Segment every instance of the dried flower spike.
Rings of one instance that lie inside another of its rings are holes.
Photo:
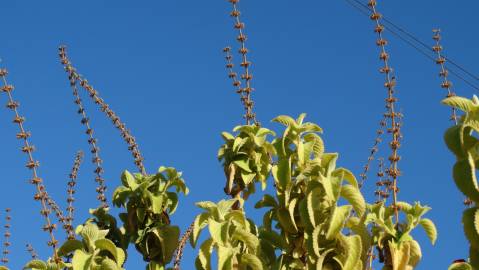
[[[7,108],[11,109],[15,113],[14,122],[18,125],[20,131],[17,135],[17,138],[23,141],[22,153],[23,152],[27,154],[28,159],[26,167],[32,171],[32,178],[31,183],[36,187],[36,194],[34,195],[34,199],[40,201],[41,205],[41,210],[40,212],[47,223],[42,227],[48,231],[50,239],[47,244],[53,248],[53,256],[54,261],[59,261],[62,259],[57,256],[57,246],[58,242],[55,237],[53,232],[56,226],[51,222],[49,215],[50,211],[47,205],[47,199],[45,187],[41,178],[38,177],[37,168],[39,166],[39,162],[34,160],[33,156],[34,146],[30,144],[28,139],[30,136],[30,132],[25,131],[24,124],[25,118],[21,116],[18,111],[19,103],[13,100],[12,92],[13,86],[9,85],[6,79],[8,72],[6,69],[0,69],[0,77],[2,77],[3,85],[1,88],[6,94],[8,98]],[[22,121],[15,121],[17,119],[22,119]]]
[[[394,76],[392,76],[392,69],[389,65],[389,55],[386,50],[387,41],[383,37],[384,26],[381,23],[381,14],[377,12],[376,6],[377,4],[376,0],[369,0],[368,5],[371,9],[372,13],[371,18],[376,24],[374,31],[378,34],[378,39],[376,42],[377,46],[380,47],[380,54],[379,58],[383,62],[383,66],[379,71],[385,75],[385,81],[384,85],[387,90],[386,106],[385,106],[388,111],[385,115],[387,117],[389,125],[387,132],[391,134],[391,140],[389,144],[390,145],[391,153],[389,157],[389,166],[385,171],[392,181],[392,185],[390,188],[393,193],[393,200],[392,205],[395,211],[396,224],[399,220],[399,212],[396,206],[398,189],[398,178],[401,174],[398,165],[400,158],[398,154],[398,150],[400,147],[401,130],[400,117],[403,115],[395,111],[395,106],[398,100],[394,95],[395,93],[396,80]],[[381,196],[387,196],[384,192]]]
[[[71,172],[69,176],[70,180],[68,183],[68,187],[67,191],[68,195],[67,202],[68,206],[67,207],[67,212],[66,223],[64,227],[68,234],[68,239],[71,240],[75,239],[75,235],[73,226],[74,212],[74,206],[73,204],[75,200],[74,198],[76,182],[78,176],[78,172],[83,159],[83,155],[84,155],[82,151],[78,151],[75,157],[74,165],[73,166]]]
[[[181,259],[182,259],[184,249],[189,238],[194,229],[194,222],[190,224],[190,225],[181,238],[179,242],[178,249],[177,247],[174,263],[174,270],[180,270]]]
[[[37,252],[36,252],[31,244],[27,244],[26,246],[27,250],[29,253],[32,259],[38,259],[38,255]]]
[[[246,93],[241,86],[241,82],[237,78],[237,74],[238,73],[234,72],[234,65],[232,60],[233,58],[230,47],[227,47],[222,50],[225,54],[226,63],[226,67],[228,72],[228,77],[233,80],[232,81],[233,86],[236,88],[236,93],[238,93],[240,97],[240,100],[246,113],[247,115],[250,110],[248,106],[248,98],[246,95]]]
[[[11,218],[10,214],[11,210],[12,209],[8,208],[5,210],[6,214],[6,222],[4,226],[5,230],[4,237],[4,242],[3,244],[4,248],[2,252],[3,254],[1,261],[4,265],[8,264],[9,261],[8,256],[9,252],[10,254],[9,248],[11,245],[10,240],[11,232],[10,234],[11,222]]]
[[[61,62],[64,66],[66,71],[69,75],[69,80],[73,79],[79,82],[81,87],[85,89],[89,94],[89,95],[100,108],[110,119],[116,128],[120,131],[121,135],[126,143],[128,144],[128,148],[131,152],[134,158],[135,164],[143,175],[146,175],[146,171],[143,162],[144,158],[142,156],[135,139],[131,134],[130,130],[128,130],[126,126],[109,106],[99,95],[98,91],[91,86],[86,79],[79,75],[76,70],[72,65],[66,54],[66,47],[62,45],[59,49],[59,54]],[[92,129],[87,129],[87,133],[92,132]]]
[[[60,46],[60,54],[61,62],[67,65],[66,69],[72,90],[74,98],[74,102],[78,108],[77,112],[81,117],[81,124],[85,126],[88,137],[88,142],[91,147],[91,152],[93,156],[92,162],[95,166],[94,172],[95,176],[95,181],[98,185],[96,189],[98,194],[97,199],[100,203],[101,208],[102,207],[107,209],[108,205],[106,197],[105,192],[107,188],[103,176],[104,171],[102,165],[102,160],[99,153],[98,140],[94,136],[94,132],[90,124],[90,121],[87,115],[78,91],[77,84],[80,79],[74,68],[69,64],[70,62],[66,57],[65,48]]]
[[[238,9],[238,4],[239,0],[227,0],[232,4],[233,10],[231,14],[234,20],[234,27],[238,32],[237,40],[240,44],[239,52],[241,56],[241,61],[240,66],[243,67],[243,72],[240,77],[245,83],[244,87],[239,89],[239,91],[242,96],[242,101],[245,107],[246,111],[244,117],[248,125],[252,123],[257,125],[260,123],[257,122],[256,115],[253,111],[254,102],[251,97],[251,92],[254,90],[251,86],[252,75],[249,69],[252,63],[248,59],[247,55],[249,51],[246,47],[246,42],[247,38],[244,32],[244,23],[241,22],[240,17],[240,12]]]
[[[376,132],[376,135],[373,146],[371,147],[369,156],[368,157],[366,164],[363,168],[363,172],[360,174],[361,180],[359,187],[362,188],[368,176],[367,176],[370,169],[371,161],[375,159],[374,158],[375,154],[379,151],[379,146],[382,141],[382,138],[381,138],[384,133],[384,128],[386,125],[386,117],[382,117],[384,118],[379,122],[379,128]]]
[[[442,79],[441,87],[447,91],[446,97],[451,97],[456,95],[452,90],[452,82],[448,78],[449,73],[445,65],[446,58],[442,56],[443,47],[440,43],[441,37],[441,29],[433,29],[433,39],[437,43],[431,48],[436,52],[437,56],[436,63],[440,66],[440,70],[439,75]],[[457,110],[453,107],[450,119],[452,121],[457,125]]]

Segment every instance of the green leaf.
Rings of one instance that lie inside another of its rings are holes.
[[[232,270],[233,265],[233,261],[232,261],[234,254],[234,250],[230,247],[225,247],[220,245],[219,247],[218,245],[218,270]]]
[[[233,140],[236,138],[233,135],[227,132],[222,132],[221,135],[223,139],[227,142],[228,141]]]
[[[433,222],[429,219],[425,218],[420,220],[419,223],[422,226],[426,233],[429,239],[433,245],[435,244],[437,237],[437,231],[436,227]]]
[[[171,261],[175,251],[178,245],[178,241],[180,236],[180,229],[176,226],[172,226],[166,225],[159,228],[158,227],[153,230],[154,233],[158,238],[161,244],[163,260],[166,263]]]
[[[453,177],[457,186],[460,190],[462,192],[468,197],[474,201],[479,201],[479,193],[475,169],[474,161],[470,153],[467,154],[467,159],[456,162],[453,168]]]
[[[291,158],[286,158],[284,159],[280,159],[277,165],[274,165],[272,169],[272,173],[276,183],[277,187],[280,191],[284,191],[289,183],[291,182]]]
[[[250,269],[259,270],[263,270],[263,266],[260,259],[255,255],[251,254],[243,254],[241,255],[240,264],[242,265],[251,267],[250,268]]]
[[[344,198],[351,204],[358,215],[358,216],[362,216],[365,212],[366,208],[366,202],[359,189],[354,187],[350,185],[345,185],[341,187],[340,195]]]
[[[76,250],[72,259],[73,270],[82,270],[89,269],[89,268],[91,265],[92,259],[92,255],[90,255],[81,250]]]
[[[414,240],[408,242],[406,242],[410,247],[410,258],[408,264],[410,266],[413,268],[415,268],[420,261],[422,257],[422,252],[420,246],[418,242]]]
[[[117,262],[119,261],[119,257],[117,253],[117,248],[113,242],[111,240],[107,239],[99,239],[95,241],[95,245],[97,249],[108,251],[114,257]]]
[[[78,249],[82,249],[83,247],[83,245],[81,241],[77,240],[68,240],[59,248],[58,253],[57,251],[58,256],[62,257]]]
[[[236,160],[234,161],[233,162],[233,163],[243,170],[249,173],[252,173],[252,170],[250,168],[247,160]]]
[[[346,248],[347,254],[346,259],[343,263],[344,266],[343,266],[342,270],[354,270],[355,267],[360,259],[360,258],[362,251],[362,245],[360,236],[356,235],[352,236],[345,237]]]
[[[475,224],[477,212],[479,211],[479,208],[475,207],[474,208],[470,208],[465,210],[463,213],[462,224],[463,222],[464,230],[465,234],[470,243],[471,246],[475,248],[479,248],[479,233],[476,229],[476,222]]]
[[[196,244],[199,237],[200,233],[202,230],[207,224],[208,219],[210,216],[210,214],[208,213],[202,213],[198,215],[197,215],[194,221],[193,231],[190,236],[190,242],[193,247],[196,247]]]
[[[155,214],[162,214],[163,212],[163,197],[161,194],[157,195],[154,194],[148,191],[145,191],[150,201],[151,205],[151,211]]]
[[[104,258],[102,262],[100,268],[102,270],[121,270],[121,267],[118,266],[115,261],[112,260],[108,258]]]
[[[139,185],[137,183],[133,175],[128,171],[124,171],[121,177],[121,180],[124,186],[131,188],[133,191],[137,189]]]
[[[350,205],[344,205],[346,206],[335,207],[331,216],[329,226],[326,234],[326,238],[329,240],[333,240],[342,229],[344,226],[346,219],[348,216],[352,208]]]
[[[245,243],[246,247],[250,250],[255,253],[257,249],[259,246],[259,241],[257,237],[251,233],[240,228],[236,228],[232,236],[232,239],[241,241],[241,242]]]
[[[295,120],[291,117],[286,115],[280,115],[273,119],[272,122],[276,122],[281,124],[285,126],[290,126],[295,127],[297,125]]]
[[[278,220],[282,228],[286,231],[290,233],[297,233],[298,229],[296,226],[295,222],[291,218],[290,214],[288,210],[284,208],[279,208],[276,210],[276,214],[278,218]]]
[[[24,269],[31,269],[46,270],[47,268],[47,264],[44,262],[40,260],[32,260],[26,264],[23,268]]]
[[[260,201],[257,202],[254,207],[257,209],[268,207],[276,208],[278,205],[275,199],[275,198],[268,194],[265,194]]]
[[[477,106],[469,99],[457,96],[452,96],[454,97],[449,97],[443,100],[442,101],[443,104],[459,109],[465,112],[471,112],[475,110]]]
[[[218,222],[210,218],[208,222],[209,226],[208,226],[210,234],[215,244],[216,243],[217,243],[221,245],[226,245],[228,234],[229,223],[227,222]]]
[[[472,266],[469,264],[465,262],[457,262],[459,263],[454,263],[450,266],[449,266],[448,270],[473,270]]]
[[[211,254],[213,251],[213,240],[211,239],[207,239],[209,240],[204,241],[200,247],[199,253],[197,259],[201,268],[198,267],[198,269],[205,270],[210,270],[211,268]]]

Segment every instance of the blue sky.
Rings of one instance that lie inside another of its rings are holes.
[[[57,46],[67,44],[73,62],[133,131],[146,159],[147,169],[152,173],[161,165],[174,166],[183,172],[191,193],[181,200],[179,210],[171,219],[185,229],[199,211],[193,206],[196,201],[222,199],[224,176],[215,154],[222,141],[219,134],[241,123],[242,108],[226,76],[222,48],[227,45],[237,46],[227,1],[98,1],[86,0],[79,2],[53,0],[49,1],[7,1],[2,4],[2,38],[0,56],[10,72],[9,79],[16,87],[15,96],[21,103],[20,111],[27,117],[26,125],[38,150],[36,157],[41,163],[40,174],[45,180],[48,190],[57,201],[64,203],[67,178],[76,150],[89,151],[84,131],[79,121],[65,74],[57,58]],[[308,113],[308,119],[323,126],[327,151],[340,153],[339,164],[359,174],[366,159],[384,108],[383,78],[377,71],[380,66],[372,22],[343,1],[242,0],[241,5],[253,65],[256,111],[261,122],[268,127],[277,128],[268,121],[279,114],[297,115],[302,112]],[[412,202],[418,200],[434,209],[427,215],[437,223],[440,238],[433,249],[422,232],[414,234],[422,244],[424,257],[418,269],[445,269],[453,259],[467,257],[467,246],[460,223],[463,197],[456,189],[451,178],[451,169],[454,159],[442,142],[442,134],[449,125],[449,110],[439,103],[445,93],[439,86],[438,67],[390,34],[385,33],[390,42],[389,51],[398,82],[399,106],[405,114],[401,167],[404,175],[400,179],[400,199]],[[389,18],[432,45],[431,28],[440,27],[443,31],[446,54],[473,72],[477,70],[477,32],[479,3],[470,0],[453,4],[446,0],[402,1],[380,1],[378,9]],[[11,123],[12,113],[3,108],[0,112],[1,169],[3,194],[0,198],[0,206],[13,208],[11,269],[19,269],[29,258],[23,246],[29,241],[45,259],[51,252],[46,246],[47,236],[40,230],[39,205],[33,201],[33,187],[26,183],[30,173],[24,168],[25,156],[19,152],[20,143],[15,139],[16,127]],[[110,197],[124,169],[135,170],[123,141],[109,122],[84,95],[86,105],[99,140]],[[87,218],[87,209],[96,206],[92,168],[88,154],[79,176],[77,195],[77,222]],[[476,92],[453,77],[458,95],[472,96]],[[196,253],[189,246],[185,252],[184,269],[192,269]],[[126,268],[137,269],[143,265],[135,254],[131,256]],[[374,179],[372,174],[364,192],[371,202]],[[248,207],[248,214],[258,221],[261,215]],[[6,103],[6,95],[0,95],[0,102]]]

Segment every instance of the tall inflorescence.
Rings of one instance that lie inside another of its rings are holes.
[[[142,156],[135,139],[132,135],[130,131],[126,126],[104,100],[99,96],[99,92],[90,85],[87,80],[80,75],[72,65],[70,60],[68,59],[65,46],[61,46],[59,49],[59,55],[61,59],[61,63],[63,64],[65,69],[68,74],[70,82],[74,81],[75,83],[79,82],[80,86],[85,89],[93,100],[107,116],[112,122],[116,128],[120,131],[121,135],[126,143],[128,144],[128,148],[131,152],[134,158],[134,162],[135,164],[143,175],[147,175],[143,162],[144,158]]]
[[[103,177],[104,171],[102,165],[102,160],[99,154],[98,140],[94,136],[94,131],[90,125],[90,121],[87,115],[78,91],[77,84],[79,80],[79,77],[67,58],[66,56],[65,47],[61,46],[60,49],[59,55],[61,59],[61,63],[65,65],[66,73],[67,71],[74,98],[74,102],[78,108],[77,112],[81,117],[81,124],[85,126],[86,130],[85,132],[88,137],[88,142],[91,148],[90,152],[91,152],[93,156],[92,161],[95,167],[94,171],[95,177],[95,181],[97,184],[96,192],[98,193],[97,198],[100,203],[100,206],[104,208],[108,207],[107,199],[105,194],[106,188],[105,181]]]
[[[452,97],[456,95],[452,89],[453,85],[448,76],[449,72],[446,67],[446,58],[442,55],[443,48],[440,42],[442,38],[440,29],[433,29],[433,40],[437,43],[431,48],[437,53],[436,64],[440,65],[440,69],[439,76],[442,78],[441,87],[447,91],[446,97]],[[457,109],[452,106],[450,120],[454,122],[456,126],[458,123]],[[465,198],[463,202],[466,207],[472,206],[473,202],[470,198]]]
[[[11,218],[10,214],[11,210],[12,209],[8,208],[5,210],[6,214],[6,222],[4,226],[5,230],[4,237],[4,242],[3,244],[4,248],[2,252],[3,253],[3,257],[2,257],[1,261],[5,266],[9,261],[8,256],[10,252],[9,249],[10,245],[11,247],[10,238],[11,234],[10,232],[11,222]]]
[[[360,174],[361,180],[359,186],[361,189],[364,185],[364,184],[367,179],[369,170],[370,170],[371,163],[374,159],[375,155],[379,150],[379,146],[382,141],[382,138],[381,138],[384,133],[384,127],[385,127],[387,123],[386,121],[386,117],[382,117],[384,118],[379,122],[380,127],[376,130],[376,136],[374,142],[373,147],[371,147],[369,156],[368,157],[366,164],[363,168],[363,172]]]
[[[392,69],[389,64],[389,55],[386,50],[387,41],[383,37],[383,32],[385,28],[381,23],[381,14],[377,12],[376,7],[377,3],[376,0],[369,0],[368,5],[372,11],[371,19],[376,23],[375,31],[378,36],[376,43],[380,48],[380,58],[384,65],[379,71],[385,75],[385,83],[384,85],[387,90],[386,106],[387,112],[385,115],[389,121],[387,121],[389,124],[387,131],[391,136],[390,146],[391,152],[390,156],[388,157],[389,161],[389,166],[385,171],[392,181],[392,190],[393,200],[392,205],[395,212],[396,224],[399,220],[399,210],[396,204],[397,203],[398,187],[398,178],[401,174],[398,165],[400,158],[398,151],[400,146],[401,130],[401,120],[402,114],[395,111],[395,106],[398,100],[394,95],[395,91],[396,80],[392,74]]]
[[[244,33],[244,29],[245,25],[240,19],[241,12],[238,9],[238,4],[239,0],[228,0],[232,5],[233,9],[230,14],[234,19],[234,28],[238,30],[237,42],[238,41],[240,45],[239,52],[241,56],[241,61],[240,66],[243,67],[243,72],[240,77],[244,82],[244,87],[240,87],[238,91],[241,96],[244,105],[246,110],[244,117],[248,125],[253,124],[259,124],[256,119],[256,115],[253,110],[254,103],[251,96],[253,89],[251,86],[251,81],[253,77],[250,71],[250,67],[252,63],[248,59],[247,55],[249,50],[246,47],[246,43],[247,37]]]
[[[45,192],[45,195],[47,199],[47,203],[49,207],[54,213],[57,218],[57,219],[61,224],[67,234],[68,234],[68,230],[66,228],[66,218],[63,213],[63,212],[57,203],[51,198],[47,192]]]
[[[447,91],[446,97],[451,97],[456,95],[452,90],[452,82],[448,78],[448,71],[445,65],[446,60],[442,53],[443,48],[440,43],[441,37],[441,33],[440,29],[433,29],[433,39],[437,43],[432,47],[433,51],[437,53],[436,64],[440,65],[440,70],[439,75],[442,79],[441,87]],[[457,126],[457,111],[454,107],[452,109],[450,120],[453,121]]]
[[[226,68],[228,72],[228,77],[232,80],[232,84],[236,89],[236,93],[238,93],[240,97],[240,100],[244,108],[246,114],[247,114],[249,109],[248,108],[247,98],[241,86],[241,81],[238,80],[238,76],[236,72],[234,70],[233,57],[231,53],[231,47],[226,47],[222,50],[225,54],[226,64]]]
[[[8,73],[6,69],[0,69],[0,77],[2,77],[3,85],[0,89],[7,95],[8,99],[7,107],[13,111],[15,116],[13,122],[18,125],[20,131],[16,135],[17,139],[23,141],[23,147],[20,149],[27,155],[28,159],[26,166],[32,173],[32,178],[29,182],[34,185],[36,189],[36,193],[33,198],[41,203],[41,214],[47,223],[43,227],[44,231],[48,232],[50,239],[47,244],[53,248],[53,259],[57,261],[61,260],[57,255],[57,248],[58,242],[54,235],[54,230],[56,229],[56,225],[51,220],[49,216],[50,212],[48,208],[46,189],[41,178],[39,176],[37,170],[40,163],[33,158],[33,152],[35,148],[29,141],[31,133],[24,128],[24,124],[25,118],[21,116],[18,111],[19,103],[13,99],[12,93],[14,89],[13,85],[8,84],[6,77]]]
[[[68,231],[68,239],[71,240],[75,239],[75,235],[73,226],[74,212],[75,209],[73,204],[75,200],[74,198],[76,182],[78,176],[78,172],[83,159],[83,155],[84,155],[82,151],[78,151],[75,157],[75,161],[70,174],[69,175],[70,180],[67,185],[68,185],[67,194],[68,192],[67,203],[68,205],[66,209],[67,210],[66,223],[64,228]]]
[[[26,247],[28,253],[30,254],[31,258],[35,260],[36,259],[38,259],[38,255],[37,252],[36,252],[31,244],[27,244]]]
[[[179,242],[179,244],[175,255],[174,266],[173,270],[180,270],[180,268],[181,260],[183,256],[183,252],[187,242],[190,236],[194,229],[194,222],[190,224],[190,225],[188,228],[182,236]]]
[[[384,166],[384,161],[383,157],[378,159],[379,168],[377,174],[376,190],[375,191],[376,199],[376,203],[380,202],[385,201],[389,198],[390,192],[392,186],[392,182],[386,177]]]

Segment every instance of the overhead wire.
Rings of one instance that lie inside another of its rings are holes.
[[[418,52],[430,60],[434,62],[437,60],[430,54],[434,53],[433,49],[424,42],[412,34],[383,16],[382,19],[389,25],[384,25],[385,28],[395,36],[413,48]],[[344,0],[354,8],[364,15],[369,17],[371,10],[368,6],[358,0]],[[479,77],[475,75],[447,56],[443,56],[447,61],[449,63],[463,72],[472,78],[479,81]],[[465,83],[469,86],[479,91],[479,87],[462,76],[453,70],[449,69],[449,73]],[[414,42],[427,49],[427,51],[414,44]],[[408,39],[396,31],[398,31],[402,33],[411,39],[411,40]],[[398,29],[395,31],[393,28]]]

